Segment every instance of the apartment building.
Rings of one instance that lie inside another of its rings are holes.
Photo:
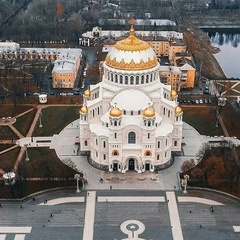
[[[82,52],[80,49],[64,49],[60,51],[60,54],[58,58],[54,63],[54,67],[52,71],[52,84],[53,88],[74,88],[74,84],[77,77],[78,69],[79,69]]]

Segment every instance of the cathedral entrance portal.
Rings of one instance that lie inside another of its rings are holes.
[[[128,170],[133,171],[135,170],[135,160],[132,158],[129,159]]]
[[[145,170],[149,171],[150,169],[150,164],[148,163],[146,163],[145,168]]]

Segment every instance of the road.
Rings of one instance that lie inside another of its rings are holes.
[[[96,191],[84,191],[80,193],[75,193],[74,189],[70,189],[39,195],[22,202],[1,202],[0,212],[1,216],[0,221],[0,240],[7,240],[11,239],[18,240],[41,240],[50,239],[67,240],[65,239],[77,240],[81,239],[86,240],[119,240],[123,239],[156,240],[163,239],[168,240],[172,239],[177,240],[185,239],[194,240],[202,239],[215,240],[227,240],[239,239],[238,232],[240,228],[240,207],[235,200],[226,196],[199,190],[189,190],[187,194],[177,191],[129,191],[125,190],[121,191],[108,190]]]

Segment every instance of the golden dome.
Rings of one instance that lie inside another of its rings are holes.
[[[115,106],[115,107],[112,108],[109,113],[111,117],[121,117],[122,116],[122,112],[119,108]]]
[[[175,109],[175,115],[178,115],[182,113],[183,112],[181,108],[182,107],[177,106]]]
[[[85,96],[83,97],[90,98],[91,96],[91,92],[88,88],[87,90],[85,90],[83,95]]]
[[[178,95],[176,91],[175,90],[171,90],[170,95],[171,98],[173,99],[177,97]]]
[[[143,112],[143,116],[145,117],[149,117],[150,118],[155,116],[155,111],[153,107],[147,107]]]
[[[80,112],[83,114],[88,114],[88,107],[84,105],[84,106],[81,107]]]
[[[133,26],[134,22],[132,19],[129,24],[131,24],[130,33],[128,37],[116,43],[112,48],[106,57],[105,62],[106,65],[115,69],[124,70],[128,70],[132,71],[137,70],[144,70],[152,68],[157,66],[158,62],[157,58],[155,53],[148,43],[137,38],[134,34],[134,30]]]

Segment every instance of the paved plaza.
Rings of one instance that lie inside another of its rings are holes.
[[[83,191],[80,193],[75,193],[74,189],[62,190],[36,195],[34,199],[30,198],[22,202],[1,202],[0,215],[0,240],[70,240],[126,240],[158,240],[162,239],[187,240],[210,239],[226,240],[239,239],[240,225],[240,207],[236,200],[226,196],[199,190],[189,190],[186,195],[179,191],[117,190]]]

